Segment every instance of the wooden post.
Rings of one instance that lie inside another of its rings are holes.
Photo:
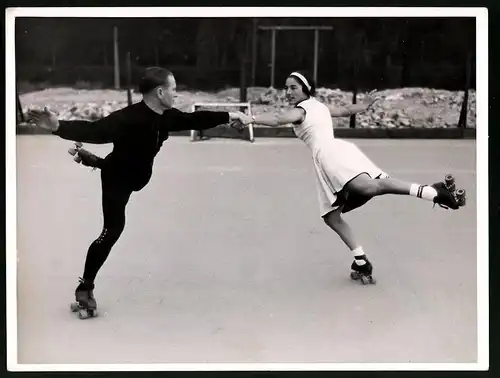
[[[275,76],[275,60],[276,40],[276,29],[272,29],[271,32],[271,81],[270,85],[274,88],[274,83],[275,79],[274,74]]]
[[[256,76],[257,54],[257,35],[258,37],[257,30],[257,18],[253,18],[252,33],[252,52],[251,81],[251,85],[254,86],[256,85]]]
[[[350,128],[355,128],[356,126],[356,115],[354,114],[350,116]],[[355,104],[357,103],[357,86],[355,85],[353,92],[353,98],[352,103]]]
[[[472,57],[470,52],[467,57],[465,68],[466,70],[465,75],[465,79],[464,98],[461,109],[460,114],[458,125],[459,128],[462,129],[462,135],[467,125],[468,101],[470,85],[472,65]]]
[[[271,87],[274,87],[275,81],[276,52],[276,31],[279,30],[285,31],[290,30],[315,30],[315,76],[317,76],[318,69],[319,43],[319,30],[332,30],[333,28],[329,26],[290,26],[280,25],[278,26],[262,26],[258,27],[258,29],[271,31],[271,62],[270,66],[271,70],[271,74],[270,83]]]
[[[353,96],[352,103],[355,104],[357,103],[357,95],[358,89],[357,85],[358,69],[358,55],[356,54],[354,58],[353,67],[351,72],[353,72],[352,79],[352,83],[354,88],[353,91]],[[350,118],[350,128],[355,128],[356,126],[356,116],[354,113]]]
[[[114,55],[114,79],[115,89],[120,89],[120,77],[119,60],[118,39],[118,30],[117,26],[114,26],[113,33]]]
[[[240,102],[246,102],[247,100],[246,76],[246,51],[240,55]]]
[[[319,42],[319,29],[315,29],[314,32],[314,65],[313,78],[316,85],[317,86],[318,85],[317,78],[318,74],[318,70]]]
[[[131,104],[132,106],[132,95],[131,90],[132,82],[131,75],[132,77],[131,70],[131,57],[130,52],[127,52],[127,99],[129,107]]]
[[[21,100],[20,102],[20,97],[18,92],[16,92],[16,100],[17,108],[19,113],[20,121],[23,123],[27,122],[26,121],[22,107]]]

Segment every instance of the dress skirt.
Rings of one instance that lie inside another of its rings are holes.
[[[313,152],[313,159],[315,168],[320,211],[321,217],[336,209],[343,205],[341,212],[345,213],[363,205],[371,198],[354,193],[348,193],[344,188],[347,183],[361,174],[366,173],[373,179],[384,178],[389,176],[377,166],[353,143],[338,139],[333,139],[317,147]]]

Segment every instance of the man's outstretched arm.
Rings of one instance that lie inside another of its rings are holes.
[[[233,121],[237,121],[241,120],[241,115],[244,113],[234,112],[206,111],[196,111],[191,113],[185,112],[172,108],[164,112],[162,116],[164,126],[170,131],[195,130],[203,130],[213,128],[224,124],[228,124]]]
[[[111,143],[116,139],[123,127],[126,120],[122,112],[119,111],[112,113],[108,116],[96,121],[73,120],[69,121],[61,120],[57,119],[56,115],[46,108],[42,111],[36,110],[30,110],[28,114],[30,120],[36,123],[37,126],[50,131],[54,134],[64,139],[88,143],[99,144]]]

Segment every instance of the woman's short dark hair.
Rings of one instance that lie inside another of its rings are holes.
[[[148,67],[145,71],[139,82],[139,92],[143,94],[148,93],[157,87],[165,84],[167,80],[168,76],[173,75],[170,71],[161,67]]]
[[[316,91],[316,86],[314,81],[312,77],[308,72],[304,71],[293,71],[288,77],[292,77],[297,80],[300,85],[301,85],[302,89],[305,94],[310,96],[314,96]]]

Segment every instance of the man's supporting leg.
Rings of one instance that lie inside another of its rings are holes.
[[[117,186],[108,186],[103,180],[102,187],[102,206],[104,222],[103,229],[100,236],[90,245],[86,258],[83,277],[75,291],[75,298],[81,307],[92,310],[97,309],[97,304],[93,293],[95,277],[107,258],[112,248],[120,236],[125,226],[125,209],[132,191],[125,191]]]
[[[123,231],[125,226],[125,210],[132,191],[127,191],[103,185],[102,202],[102,206],[104,222],[103,229],[100,235],[89,247],[84,268],[83,279],[88,282],[94,282],[98,272],[106,260],[112,248],[119,238]]]

